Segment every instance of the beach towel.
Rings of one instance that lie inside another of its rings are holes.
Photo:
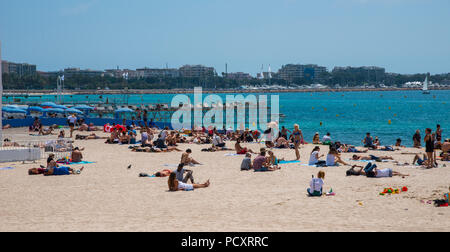
[[[289,164],[296,163],[300,163],[300,161],[298,160],[293,160],[289,161],[279,161],[278,164]]]
[[[11,170],[15,168],[13,167],[2,167],[4,168],[0,168],[0,170]]]
[[[228,153],[223,156],[245,156],[245,154],[230,153]]]
[[[348,161],[352,161],[363,162],[368,163],[372,162],[376,162],[376,160],[358,160],[348,159]],[[381,160],[381,162],[388,162],[391,160]]]
[[[162,166],[169,167],[174,167],[176,168],[180,165],[177,164],[165,164]],[[189,164],[188,166],[192,167],[199,166],[201,165],[193,164]]]
[[[314,167],[318,167],[316,165],[302,164],[300,165],[303,166]]]
[[[60,164],[73,165],[89,164],[92,164],[96,162],[82,161],[80,162],[56,162]]]

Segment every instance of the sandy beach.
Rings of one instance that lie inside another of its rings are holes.
[[[106,145],[103,140],[76,141],[74,146],[85,147],[84,160],[97,163],[86,165],[82,174],[75,176],[29,176],[26,169],[46,164],[44,159],[36,163],[2,163],[0,167],[15,167],[11,170],[0,170],[0,231],[217,231],[221,232],[240,231],[450,231],[450,207],[437,208],[425,202],[443,197],[450,187],[450,162],[438,161],[439,168],[427,170],[417,166],[396,166],[391,162],[376,163],[380,168],[392,168],[396,171],[412,175],[404,178],[400,177],[369,179],[365,177],[346,177],[345,172],[349,166],[319,168],[285,163],[279,171],[264,173],[246,172],[240,171],[242,156],[224,156],[234,151],[214,152],[200,152],[208,145],[180,144],[178,148],[185,150],[190,147],[193,151],[192,157],[204,165],[191,167],[197,183],[211,179],[211,187],[188,192],[168,192],[167,178],[138,178],[140,172],[152,173],[168,168],[165,164],[179,164],[181,152],[161,153],[141,153],[131,152],[126,145]],[[307,197],[306,192],[312,175],[316,175],[320,169],[326,171],[325,186],[327,192],[331,187],[337,196],[314,198]],[[393,156],[396,161],[411,163],[415,153],[424,153],[421,149],[404,148],[394,152],[371,151],[367,154]],[[382,196],[378,195],[385,187],[400,187],[407,186],[409,191],[401,194]],[[273,149],[276,155],[287,160],[295,159],[294,150]],[[306,145],[301,148],[301,164],[307,164],[313,145]],[[23,128],[4,130],[4,134],[11,136],[18,134],[27,135],[28,131]],[[343,153],[343,160],[352,164],[365,165],[365,162],[347,161],[353,154]],[[255,143],[242,145],[256,151],[264,145]],[[320,153],[325,155],[328,148],[324,145]],[[235,142],[226,142],[228,148],[233,148]],[[131,163],[132,169],[126,169]]]

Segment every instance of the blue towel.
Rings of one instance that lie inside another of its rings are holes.
[[[298,160],[293,160],[289,161],[279,161],[278,164],[287,164],[296,163],[300,163],[300,161]]]
[[[82,161],[80,162],[72,162],[68,164],[71,165],[75,165],[88,164],[92,164],[96,162]]]
[[[0,170],[11,170],[15,168],[13,167],[2,167],[4,168],[0,168]]]

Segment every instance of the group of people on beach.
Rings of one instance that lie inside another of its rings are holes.
[[[207,152],[226,151],[233,150],[226,147],[226,141],[234,141],[234,147],[235,155],[244,155],[241,165],[241,171],[252,170],[259,172],[272,172],[281,169],[280,164],[285,158],[278,158],[274,153],[274,149],[293,149],[295,154],[295,161],[301,160],[300,149],[306,142],[299,125],[295,124],[292,130],[287,129],[283,125],[275,135],[276,127],[270,127],[263,132],[248,129],[242,130],[207,128],[203,127],[190,130],[171,130],[167,127],[159,129],[153,125],[137,125],[133,123],[127,125],[125,119],[122,125],[104,125],[103,131],[109,133],[109,137],[101,137],[93,133],[86,135],[76,134],[76,140],[104,139],[106,144],[126,144],[134,152],[183,152],[177,169],[172,171],[167,169],[152,174],[156,177],[169,177],[168,184],[170,191],[185,190],[192,190],[196,188],[204,188],[210,185],[209,180],[202,184],[196,184],[193,175],[193,170],[185,169],[186,166],[201,165],[198,161],[191,157],[192,149],[184,151],[179,148],[179,144],[195,144],[210,145],[202,150]],[[387,177],[408,175],[397,172],[390,168],[380,170],[375,163],[389,160],[394,161],[392,156],[384,155],[365,155],[369,151],[392,151],[399,150],[404,147],[401,139],[397,139],[394,145],[383,146],[377,136],[373,138],[368,132],[362,140],[363,148],[362,148],[332,140],[330,133],[325,134],[321,140],[317,131],[310,142],[315,145],[309,156],[308,165],[319,167],[331,167],[341,165],[352,167],[345,172],[347,176]],[[424,140],[426,153],[422,156],[416,154],[411,164],[418,164],[428,168],[437,167],[436,150],[442,149],[441,160],[449,160],[450,140],[442,142],[442,130],[438,124],[434,134],[431,129],[426,128]],[[80,174],[84,167],[78,170],[58,165],[50,155],[46,167],[34,168],[29,170],[29,174],[59,175]],[[93,131],[102,130],[91,124],[87,124],[73,115],[68,118],[71,138],[75,130],[84,131]],[[322,170],[311,183],[309,195],[315,195],[322,191],[317,189],[323,185],[325,174]],[[52,133],[53,127],[43,131],[42,124],[36,119],[29,130],[38,131],[42,134]],[[364,161],[369,163],[365,166],[352,165],[341,157],[343,153],[354,153],[348,161]],[[253,142],[259,143],[264,142],[265,147],[257,152],[249,148],[243,146],[243,144]],[[414,147],[421,148],[420,130],[417,130],[413,137]],[[74,149],[71,158],[74,162],[81,161],[82,155],[80,149]],[[326,154],[321,153],[321,146],[326,146],[327,150]],[[65,138],[64,131],[61,131],[59,137]],[[252,160],[252,154],[257,156]],[[141,174],[143,178],[149,175]],[[396,165],[402,165],[395,161]]]

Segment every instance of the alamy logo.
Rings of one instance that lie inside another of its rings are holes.
[[[184,129],[198,129],[202,127],[209,129],[213,128],[220,129],[244,130],[247,128],[251,130],[267,130],[269,122],[273,122],[269,125],[276,125],[276,127],[270,127],[274,130],[273,134],[278,134],[279,110],[279,95],[270,95],[270,112],[268,106],[267,95],[262,95],[256,96],[252,94],[245,96],[241,94],[235,95],[226,95],[226,103],[224,103],[222,97],[214,94],[208,95],[203,99],[202,88],[198,87],[194,89],[194,102],[192,103],[188,95],[177,95],[172,99],[171,106],[178,109],[172,116],[171,122],[172,128],[177,130]]]

